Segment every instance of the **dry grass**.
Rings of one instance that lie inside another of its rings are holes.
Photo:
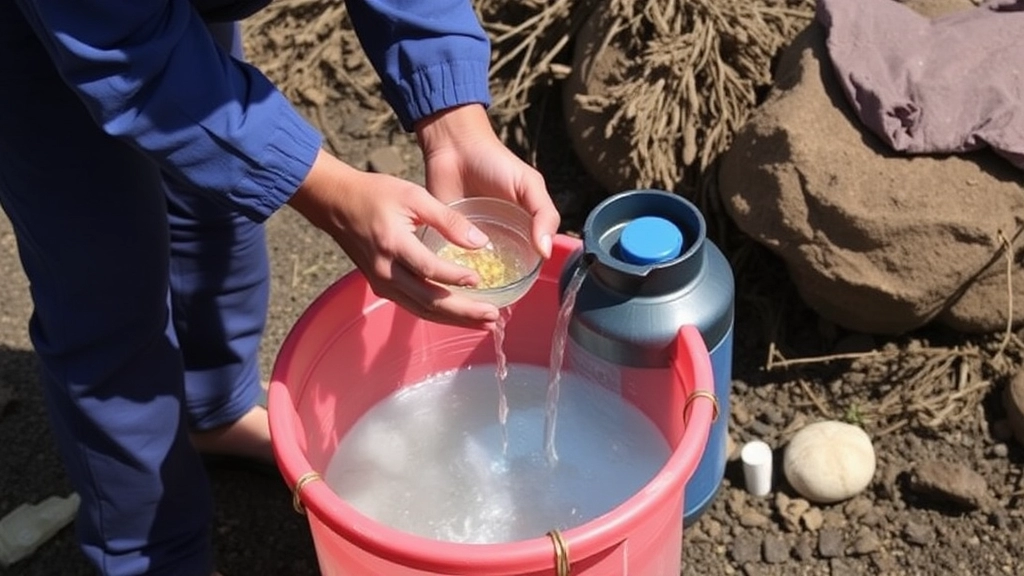
[[[930,346],[926,341],[915,338],[906,339],[901,343],[890,342],[880,348],[866,352],[795,358],[785,358],[775,341],[770,342],[765,367],[767,371],[791,370],[836,363],[848,363],[841,380],[824,391],[817,391],[801,381],[801,392],[823,417],[848,419],[872,428],[875,435],[881,436],[909,426],[926,429],[934,433],[941,433],[969,421],[986,421],[976,417],[986,398],[998,384],[1007,380],[1016,372],[1024,356],[1024,343],[1013,330],[1012,323],[1008,321],[1002,333],[983,336],[948,346]],[[1006,263],[1007,318],[1013,318],[1013,247],[1008,239],[1001,235],[1000,252]]]

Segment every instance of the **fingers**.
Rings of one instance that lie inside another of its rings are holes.
[[[459,265],[452,261],[443,258],[429,249],[416,238],[411,236],[400,249],[396,256],[403,268],[420,278],[446,285],[460,286],[467,287],[476,285],[480,280],[479,275],[473,270]]]
[[[532,240],[535,247],[545,259],[550,258],[552,247],[552,238],[557,232],[560,225],[560,215],[552,202],[544,180],[540,173],[531,169],[522,179],[522,206],[532,215]]]
[[[499,317],[499,311],[493,305],[451,292],[442,286],[422,279],[417,273],[406,269],[396,263],[393,268],[389,280],[374,286],[375,293],[382,297],[390,299],[417,316],[434,322],[476,329],[489,330],[493,329]],[[377,291],[378,286],[382,291]]]
[[[475,249],[483,247],[490,241],[487,235],[469,221],[464,215],[442,203],[438,201],[423,202],[421,206],[417,206],[417,212],[422,222],[434,228],[449,241],[461,247],[469,249]]]

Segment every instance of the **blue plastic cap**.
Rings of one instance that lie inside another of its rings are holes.
[[[624,227],[619,240],[619,244],[623,259],[630,264],[641,265],[657,264],[676,258],[681,254],[683,246],[683,236],[677,226],[664,218],[652,216],[644,216],[631,221]]]

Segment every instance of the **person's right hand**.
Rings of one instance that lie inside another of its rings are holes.
[[[436,322],[491,330],[498,319],[498,308],[452,292],[437,284],[473,285],[480,280],[473,271],[444,260],[425,247],[417,236],[417,228],[424,224],[448,231],[447,238],[465,248],[480,248],[488,242],[486,236],[461,215],[432,196],[421,186],[392,176],[360,171],[321,150],[308,176],[288,203],[314,225],[329,234],[365,276],[375,294],[391,300],[422,318]]]

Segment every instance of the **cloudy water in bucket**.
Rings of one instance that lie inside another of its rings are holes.
[[[343,499],[365,515],[396,529],[430,538],[465,543],[498,543],[542,537],[552,529],[566,530],[592,520],[624,502],[651,481],[670,456],[670,447],[660,432],[640,410],[616,394],[569,371],[560,374],[558,463],[551,466],[542,448],[547,412],[549,368],[510,362],[505,386],[508,400],[507,448],[503,448],[503,430],[493,413],[498,391],[494,385],[495,364],[477,365],[444,372],[396,391],[373,407],[342,438],[324,476],[329,486]]]

